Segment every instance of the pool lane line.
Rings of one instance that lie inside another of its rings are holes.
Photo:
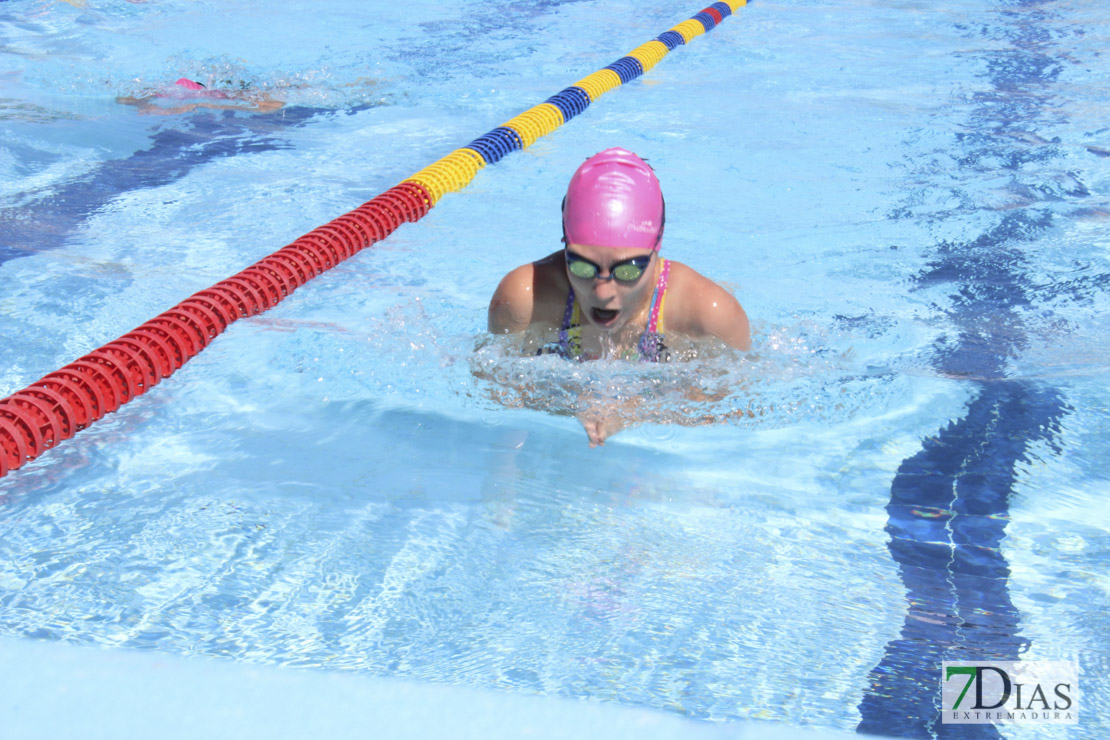
[[[1036,308],[1043,280],[1031,256],[1054,223],[1054,202],[1089,195],[1081,185],[1059,194],[1045,192],[1039,201],[1004,210],[993,225],[958,242],[941,241],[916,280],[920,286],[951,285],[949,316],[955,337],[937,342],[933,362],[938,375],[972,384],[974,392],[962,417],[944,424],[901,463],[891,483],[887,523],[888,547],[907,595],[900,634],[886,644],[881,661],[871,671],[859,707],[858,732],[914,737],[1000,738],[1002,732],[993,725],[946,725],[941,715],[941,666],[944,661],[1015,661],[1028,651],[1031,641],[1022,634],[1022,616],[1010,595],[1011,569],[1003,548],[1021,465],[1029,461],[1032,447],[1042,443],[1059,455],[1063,419],[1071,410],[1061,390],[1043,382],[1010,377],[1009,359],[1019,357],[1028,344],[1027,316]],[[1019,15],[1002,6],[993,10],[1003,21],[990,28],[1009,45],[992,47],[978,56],[991,87],[976,93],[967,126],[957,127],[960,165],[990,177],[1008,171],[1016,184],[1042,190],[1045,162],[1055,158],[1065,170],[1065,153],[1051,146],[1023,146],[1020,139],[998,135],[1010,131],[1035,131],[1042,126],[1042,111],[1066,108],[1053,92],[1066,53],[1044,28],[1061,19],[1050,1],[1028,0]],[[972,205],[941,214],[949,218],[987,211],[990,206]],[[977,23],[965,34],[979,34]],[[934,168],[931,151],[925,167]],[[965,190],[957,195],[972,200]]]
[[[341,109],[288,106],[273,114],[235,115],[231,112],[199,111],[192,114],[178,127],[166,127],[162,123],[150,137],[147,148],[136,151],[127,157],[100,162],[94,169],[57,185],[28,191],[21,194],[31,201],[29,205],[0,208],[0,265],[9,260],[61,247],[90,216],[124,193],[163,186],[182,178],[195,168],[215,160],[244,154],[291,148],[280,136],[288,130],[304,126],[321,114],[355,114],[373,107],[367,104]]]
[[[871,670],[859,706],[858,732],[909,737],[955,737],[982,740],[1002,737],[993,725],[950,725],[942,723],[940,702],[941,666],[944,661],[1016,661],[1030,648],[1030,640],[1021,634],[1022,618],[1009,593],[1011,569],[1002,549],[1020,462],[1028,460],[1029,446],[1040,441],[1055,447],[1061,420],[1069,409],[1058,390],[1017,380],[984,382],[964,417],[953,421],[924,441],[919,451],[901,463],[892,482],[885,529],[889,536],[888,548],[906,592],[902,626],[897,637],[885,645],[881,661]]]
[[[483,166],[496,162],[511,152],[525,148],[579,114],[603,94],[644,74],[676,48],[707,32],[746,4],[747,0],[717,2],[604,67],[444,157],[357,208],[312,231],[233,276],[195,294],[129,332],[0,401],[0,478],[40,455],[169,377],[237,320],[268,310],[309,280],[392,233],[403,223],[419,221],[444,195],[465,188]]]

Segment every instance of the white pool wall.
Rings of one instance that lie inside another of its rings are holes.
[[[502,738],[645,740],[735,738],[759,740],[844,738],[844,734],[758,721],[709,724],[658,711],[595,702],[501,693],[449,685],[424,684],[352,674],[239,663],[204,657],[182,657],[2,637],[0,644],[0,707],[4,740],[158,738],[162,740],[208,737],[230,740],[252,738],[406,739],[437,738],[496,740]]]

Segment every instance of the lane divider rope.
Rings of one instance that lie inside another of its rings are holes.
[[[465,188],[482,168],[554,131],[609,91],[636,78],[659,63],[670,51],[713,29],[722,20],[747,4],[747,0],[727,0],[715,3],[615,61],[451,153],[355,209],[314,230],[229,278],[198,292],[131,331],[0,401],[0,477],[18,468],[169,377],[237,320],[269,309],[311,279],[390,234],[403,223],[419,221],[445,195]]]

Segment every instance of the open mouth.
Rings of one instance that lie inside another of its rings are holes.
[[[597,308],[593,308],[591,312],[593,320],[600,325],[607,325],[613,323],[619,315],[620,311]]]

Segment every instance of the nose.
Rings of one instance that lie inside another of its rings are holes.
[[[606,301],[616,296],[617,292],[615,283],[611,274],[606,278],[594,278],[592,288],[595,296],[599,299]]]

